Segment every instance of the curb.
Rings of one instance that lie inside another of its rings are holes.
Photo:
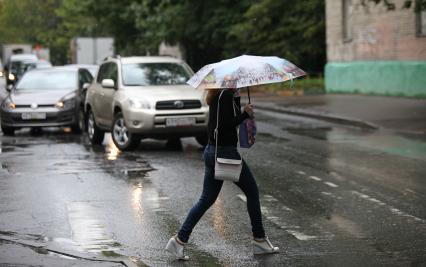
[[[114,260],[102,257],[98,257],[96,256],[92,257],[88,257],[87,255],[80,253],[72,251],[68,251],[56,248],[49,245],[45,245],[32,241],[26,241],[11,237],[0,235],[0,241],[3,241],[29,248],[36,251],[42,252],[42,254],[46,254],[49,252],[69,257],[79,260],[84,260],[98,262],[107,262],[120,264],[127,267],[137,267],[139,266],[130,260],[125,258]]]
[[[339,116],[332,114],[313,110],[293,108],[288,108],[282,107],[275,105],[272,106],[268,105],[268,106],[260,103],[256,103],[256,108],[263,110],[277,112],[306,117],[318,119],[335,123],[345,125],[353,126],[358,127],[364,129],[372,130],[376,130],[380,128],[379,126],[372,123],[356,119]]]

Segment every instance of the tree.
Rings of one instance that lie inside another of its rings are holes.
[[[22,0],[18,1],[3,1],[0,16],[0,34],[1,38],[0,43],[29,43],[33,45],[38,44],[44,47],[49,47],[52,55],[59,55],[52,58],[55,63],[63,60],[63,56],[61,56],[62,47],[55,41],[58,37],[57,26],[61,23],[59,18],[55,14],[55,10],[61,5],[61,0],[51,0],[39,1],[35,6],[34,1],[28,0]]]
[[[230,56],[246,53],[260,55],[274,55],[281,56],[310,71],[322,71],[325,61],[325,26],[324,1],[319,0],[309,1],[297,1],[283,0],[279,1],[269,0],[261,0],[251,6],[243,15],[243,21],[233,26],[228,34],[228,39],[231,41],[226,44],[226,54]]]
[[[308,70],[321,71],[325,60],[324,0],[299,1],[281,0],[215,0],[209,1],[187,0],[99,0],[2,0],[0,7],[0,36],[9,42],[21,42],[38,43],[51,48],[51,57],[55,63],[65,63],[69,57],[67,53],[71,39],[78,36],[114,36],[116,51],[122,55],[134,55],[157,54],[159,45],[163,41],[172,44],[178,44],[185,50],[187,62],[196,70],[206,64],[245,53],[282,56],[290,60]]]

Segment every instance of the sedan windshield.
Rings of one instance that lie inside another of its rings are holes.
[[[184,84],[190,78],[190,73],[188,69],[182,65],[174,63],[140,63],[136,64],[123,64],[123,81],[124,85],[131,86],[137,86],[160,85],[177,85]]]
[[[60,71],[35,71],[27,72],[19,82],[16,88],[18,90],[35,90],[58,89],[69,89],[77,87],[77,76],[76,71],[70,71],[62,70]]]

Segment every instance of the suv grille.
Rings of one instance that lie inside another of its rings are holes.
[[[201,108],[201,102],[198,100],[171,100],[169,101],[160,101],[156,103],[156,109],[159,110],[165,110],[184,109],[190,109]]]

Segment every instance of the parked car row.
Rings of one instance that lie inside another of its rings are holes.
[[[106,58],[97,71],[97,66],[85,65],[72,65],[33,70],[26,73],[10,91],[9,96],[1,103],[1,128],[4,135],[12,135],[17,129],[27,127],[70,126],[75,133],[86,132],[92,144],[99,144],[103,142],[105,132],[111,132],[112,140],[120,150],[134,150],[143,138],[150,138],[176,140],[181,137],[194,137],[203,146],[207,143],[207,130],[208,108],[204,100],[204,92],[191,87],[185,83],[194,73],[185,62],[171,57],[116,57]]]

